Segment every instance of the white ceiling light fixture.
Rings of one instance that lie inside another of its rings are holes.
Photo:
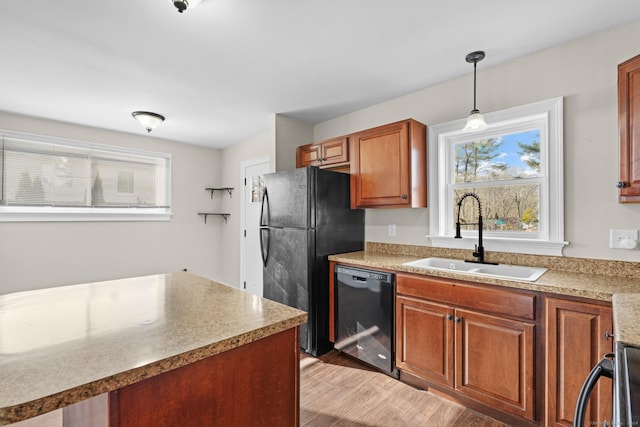
[[[466,57],[466,62],[474,64],[474,88],[473,97],[474,95],[473,109],[470,113],[465,126],[462,131],[465,132],[472,132],[486,129],[488,126],[479,110],[476,107],[476,70],[477,62],[481,61],[485,56],[485,51],[476,51],[469,53]]]
[[[179,13],[183,13],[186,9],[191,8],[192,8],[198,5],[202,0],[170,0],[171,2],[178,11]]]
[[[140,122],[147,131],[149,133],[157,127],[161,123],[165,120],[165,117],[159,114],[151,112],[141,111],[136,111],[132,113],[133,117]]]

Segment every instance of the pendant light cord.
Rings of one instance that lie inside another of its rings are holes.
[[[477,60],[475,60],[474,63],[474,105],[473,110],[475,111],[477,110],[476,105],[476,74]]]

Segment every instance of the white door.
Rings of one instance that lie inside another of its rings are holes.
[[[261,176],[270,172],[268,159],[263,158],[243,163],[243,174],[244,182],[242,208],[243,212],[242,219],[241,270],[241,279],[242,287],[247,291],[259,296],[263,296],[263,268],[260,249],[259,234],[259,221],[264,185]]]

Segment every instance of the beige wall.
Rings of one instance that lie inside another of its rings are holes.
[[[242,163],[256,159],[268,159],[271,163],[271,171],[275,170],[272,159],[273,149],[275,145],[274,136],[270,131],[225,149],[222,153],[222,180],[225,186],[235,187],[231,200],[226,193],[222,198],[223,210],[231,213],[227,224],[222,225],[221,256],[222,262],[220,266],[220,272],[218,280],[235,287],[240,287],[240,265],[242,230],[241,205],[244,187]]]
[[[303,122],[278,114],[274,116],[275,124],[276,158],[275,167],[277,171],[295,169],[296,165],[296,147],[302,145],[313,142],[313,126]]]
[[[139,135],[121,133],[4,113],[0,113],[0,128],[4,129],[168,153],[172,154],[172,219],[168,222],[48,222],[0,223],[0,294],[31,289],[175,271],[185,268],[197,274],[217,280],[220,272],[222,246],[220,242],[224,228],[219,218],[209,218],[206,225],[196,212],[210,210],[215,206],[203,188],[220,184],[220,151],[158,139],[144,134],[142,130]]]
[[[484,113],[560,96],[564,96],[565,206],[565,239],[571,243],[564,250],[565,256],[640,261],[640,250],[628,251],[609,248],[609,228],[640,229],[640,204],[618,204],[615,184],[618,179],[617,85],[617,64],[640,53],[640,21],[626,26],[600,33],[546,50],[508,63],[491,66],[491,48],[487,46],[487,57],[478,67],[478,107]],[[468,75],[319,124],[314,127],[314,140],[320,140],[411,117],[428,125],[440,123],[465,117],[472,106],[473,75]],[[366,240],[424,245],[428,245],[428,209],[404,210],[370,210],[366,212]],[[387,237],[387,226],[390,222],[397,224],[397,238]],[[466,52],[461,52],[461,62]]]

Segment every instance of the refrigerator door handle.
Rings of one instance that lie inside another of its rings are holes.
[[[266,188],[265,188],[264,192],[261,206],[260,221],[260,227],[268,227],[270,222],[270,214],[269,209],[268,192]],[[266,213],[266,219],[265,216],[265,211]],[[266,206],[266,211],[265,209]]]
[[[588,375],[580,391],[576,405],[573,426],[576,427],[583,427],[585,419],[587,406],[591,393],[600,377],[604,376],[609,378],[613,378],[614,372],[614,368],[613,353],[609,353],[604,355],[600,361],[591,371]]]
[[[267,266],[268,257],[269,253],[270,235],[270,229],[265,227],[260,227],[260,240],[261,256],[264,268]],[[266,245],[264,239],[266,234]]]

